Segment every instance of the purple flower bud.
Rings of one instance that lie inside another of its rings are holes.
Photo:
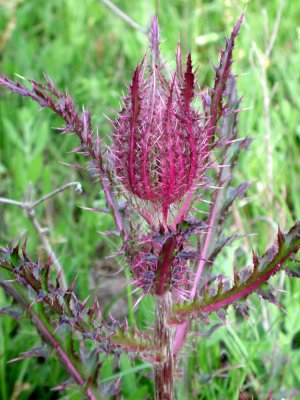
[[[143,62],[137,66],[133,76],[128,95],[124,99],[124,106],[114,124],[113,144],[112,149],[114,156],[114,167],[116,176],[125,191],[145,202],[147,209],[156,211],[156,219],[164,224],[172,222],[178,223],[184,216],[189,208],[193,193],[203,181],[203,175],[207,165],[209,137],[209,130],[205,123],[203,115],[197,112],[192,104],[195,94],[195,77],[192,66],[191,54],[188,55],[185,72],[182,73],[180,44],[179,44],[176,59],[177,67],[175,72],[170,74],[160,60],[159,51],[159,30],[156,16],[152,23],[150,47],[150,56],[144,58]],[[173,203],[173,219],[170,220],[170,207]]]

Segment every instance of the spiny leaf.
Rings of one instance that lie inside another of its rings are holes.
[[[223,115],[225,106],[223,104],[223,99],[225,95],[225,91],[229,80],[231,76],[232,55],[236,37],[238,36],[239,31],[243,18],[243,14],[239,19],[231,34],[230,38],[226,42],[226,46],[225,50],[220,50],[220,57],[219,66],[214,68],[216,73],[214,87],[212,91],[212,94],[210,110],[210,116],[211,116],[209,125],[211,130],[210,134],[212,138],[216,130],[217,123],[222,115]]]
[[[238,280],[235,271],[234,283],[231,288],[220,293],[220,291],[214,296],[209,296],[206,283],[202,291],[202,299],[197,299],[191,303],[180,303],[174,306],[174,314],[185,316],[194,315],[200,315],[213,312],[245,299],[251,294],[257,292],[262,295],[261,287],[267,283],[271,276],[277,273],[291,257],[297,253],[300,247],[300,222],[297,222],[290,230],[287,234],[282,234],[282,239],[280,243],[276,243],[266,251],[262,257],[258,258],[254,257],[254,267],[251,274],[245,274],[247,280],[240,280],[241,273]],[[270,301],[270,291],[267,296]],[[272,298],[275,302],[277,301]]]
[[[98,347],[102,351],[109,353],[119,355],[122,344],[112,340],[112,336],[117,332],[126,331],[125,327],[117,321],[113,320],[112,326],[103,321],[100,307],[96,298],[88,309],[87,304],[88,298],[82,302],[77,297],[74,291],[76,279],[76,277],[67,290],[61,289],[59,279],[56,277],[56,287],[50,279],[50,277],[46,285],[47,290],[43,291],[41,282],[45,279],[45,268],[39,264],[32,261],[28,255],[26,255],[26,263],[20,251],[20,246],[15,247],[9,247],[0,251],[0,268],[5,268],[18,277],[18,281],[20,285],[26,288],[30,288],[35,294],[34,302],[40,301],[48,310],[47,315],[50,309],[58,318],[58,324],[56,318],[56,332],[64,325],[69,325],[74,333],[76,330],[85,339],[92,340]],[[131,340],[135,337],[139,337],[141,340],[148,339],[143,333],[136,332],[131,332]],[[19,265],[14,265],[10,262],[12,253],[18,257]],[[6,285],[4,289],[9,291],[10,286]],[[140,341],[140,348],[144,344]],[[132,353],[134,353],[134,347],[132,347]],[[19,254],[16,253],[18,248]]]
[[[149,351],[153,350],[155,346],[150,337],[144,333],[136,329],[128,329],[126,330],[120,330],[115,333],[111,338],[112,342],[118,344],[122,347],[126,347],[129,351],[142,351],[149,350]]]
[[[27,358],[33,357],[37,357],[47,359],[50,354],[49,350],[45,347],[36,347],[26,352],[22,352],[20,356],[16,358],[9,360],[8,363],[12,363],[18,361],[23,360]]]

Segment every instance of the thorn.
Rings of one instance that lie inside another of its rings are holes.
[[[278,229],[277,236],[278,246],[280,250],[284,244],[285,240],[284,234],[281,230],[278,224]]]
[[[223,278],[221,274],[218,285],[217,296],[221,295],[222,294],[223,282]]]
[[[80,309],[81,313],[84,309],[90,297],[89,295],[82,303],[81,306],[81,311]]]
[[[95,298],[91,307],[89,308],[88,313],[89,316],[91,317],[95,316],[94,317],[101,319],[102,315],[101,309],[100,308],[99,303],[97,298]]]
[[[61,286],[60,282],[61,274],[62,276],[62,271],[61,269],[58,273],[58,274],[56,278],[56,289],[57,289]]]
[[[22,247],[22,253],[24,257],[24,258],[28,260],[28,257],[26,251],[27,241],[27,237],[26,237]]]
[[[12,253],[14,255],[19,256],[19,254],[20,240],[17,245],[13,248]]]
[[[73,292],[74,290],[75,285],[79,274],[77,272],[77,274],[70,286],[69,285],[68,292]]]
[[[234,286],[238,286],[239,285],[241,281],[239,275],[237,271],[236,265],[234,265]]]
[[[259,260],[258,256],[254,251],[252,248],[252,257],[253,263],[254,269],[253,267],[253,272],[257,272],[258,270]]]

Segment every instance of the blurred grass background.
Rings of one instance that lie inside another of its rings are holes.
[[[239,95],[244,97],[243,107],[250,108],[240,114],[239,135],[255,138],[249,152],[243,154],[236,170],[235,182],[253,181],[246,198],[234,207],[227,223],[228,233],[258,233],[250,238],[237,242],[218,258],[217,268],[230,274],[235,259],[243,265],[249,261],[252,247],[260,253],[274,240],[278,223],[285,230],[300,216],[300,118],[300,4],[297,0],[273,1],[196,0],[150,1],[116,0],[114,4],[146,29],[154,13],[158,14],[161,31],[163,57],[173,66],[177,41],[180,36],[184,55],[191,49],[199,82],[204,87],[212,84],[213,71],[209,61],[218,62],[218,46],[224,46],[224,40],[242,11],[246,10],[246,17],[235,50],[235,72],[242,75],[238,80]],[[77,105],[93,106],[94,123],[104,138],[110,135],[111,129],[104,115],[113,118],[119,105],[119,98],[136,65],[142,58],[147,46],[146,35],[134,29],[99,0],[0,0],[0,53],[1,71],[13,78],[18,74],[30,79],[41,80],[46,72],[60,89],[68,88]],[[72,137],[60,137],[51,129],[62,124],[48,111],[38,111],[37,105],[13,95],[0,95],[0,197],[25,200],[31,182],[36,198],[67,182],[79,180],[85,190],[79,197],[70,189],[38,208],[37,217],[42,225],[49,227],[49,239],[70,283],[78,273],[77,291],[82,299],[107,281],[101,268],[107,268],[101,260],[116,248],[116,243],[96,233],[112,229],[111,217],[82,210],[78,206],[104,206],[100,188],[87,173],[64,166],[61,162],[83,164],[84,160],[68,152],[76,142]],[[255,399],[266,399],[271,389],[274,399],[300,399],[300,283],[278,276],[277,283],[285,292],[280,294],[280,301],[287,314],[255,298],[249,321],[242,320],[229,311],[228,324],[218,329],[206,340],[195,334],[190,339],[182,361],[182,374],[177,381],[177,399],[239,399],[239,389]],[[0,321],[0,399],[81,399],[80,394],[70,390],[62,394],[49,390],[67,378],[53,355],[47,362],[39,358],[31,358],[12,364],[6,362],[38,344],[40,339],[25,318],[19,324],[4,316]],[[106,359],[100,375],[109,398],[110,382],[121,376],[120,388],[124,399],[151,399],[153,391],[149,368],[142,363],[133,364],[123,356],[118,369],[111,359]],[[21,210],[7,205],[0,205],[0,244],[5,244],[13,238],[28,235],[30,254],[44,257],[40,240]],[[151,300],[144,298],[135,314],[130,303],[125,311],[140,327],[152,323]],[[126,288],[121,284],[120,292],[107,303],[106,314],[115,301],[123,300],[127,305]],[[0,290],[0,308],[11,302]],[[270,53],[267,49],[274,38],[274,45]]]

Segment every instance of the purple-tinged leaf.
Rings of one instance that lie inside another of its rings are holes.
[[[214,137],[216,130],[218,122],[224,114],[226,108],[223,104],[223,100],[226,94],[226,89],[229,79],[233,77],[231,71],[232,61],[232,55],[236,37],[238,36],[239,31],[243,18],[242,14],[234,28],[230,37],[226,42],[226,46],[225,50],[220,50],[220,57],[219,66],[214,68],[216,73],[214,87],[212,91],[211,97],[210,116],[209,126],[210,132],[210,136],[214,142]]]
[[[300,248],[300,222],[297,222],[290,230],[287,234],[284,234],[280,245],[277,243],[268,249],[262,257],[255,259],[255,263],[258,263],[246,281],[240,279],[235,271],[233,282],[233,286],[228,290],[218,293],[214,296],[209,295],[206,284],[202,290],[202,300],[197,299],[193,302],[189,303],[180,303],[174,306],[174,314],[185,316],[196,314],[207,314],[229,306],[229,305],[245,299],[251,294],[256,292],[260,292],[262,286],[265,285],[272,276],[277,273],[292,256],[296,254]]]
[[[45,359],[49,357],[50,353],[48,349],[44,347],[36,347],[26,352],[22,352],[20,356],[16,358],[9,360],[8,363],[12,363],[18,361],[33,357],[43,358]]]

